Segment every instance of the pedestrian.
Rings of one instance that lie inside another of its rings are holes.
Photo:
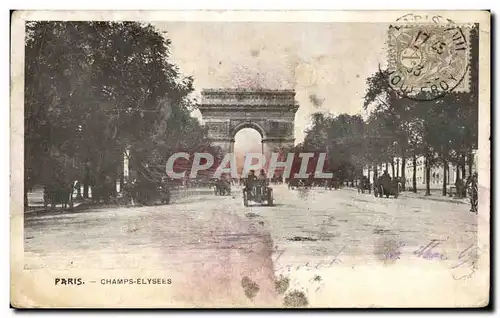
[[[478,213],[478,187],[477,172],[473,174],[473,175],[470,179],[470,188],[469,192],[471,207],[470,212]]]
[[[460,178],[458,178],[455,185],[456,189],[457,198],[463,198],[465,197],[464,192],[464,183],[462,179]]]

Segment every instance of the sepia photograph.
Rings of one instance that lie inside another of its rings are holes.
[[[17,308],[464,308],[488,306],[490,299],[490,11],[479,11],[15,11],[11,20],[11,305]]]

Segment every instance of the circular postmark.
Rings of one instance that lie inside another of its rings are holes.
[[[437,16],[418,16],[410,14],[398,19],[396,24],[389,26],[389,41],[388,82],[390,87],[400,95],[415,100],[433,100],[439,98],[456,89],[461,85],[468,85],[468,80],[464,83],[464,78],[468,75],[469,57],[468,33],[448,19]]]

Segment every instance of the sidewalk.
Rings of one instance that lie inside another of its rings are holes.
[[[444,196],[442,194],[442,189],[430,189],[431,196],[425,196],[425,189],[417,189],[417,193],[412,192],[411,189],[404,191],[400,193],[399,197],[404,198],[411,198],[429,200],[443,202],[448,202],[460,204],[470,204],[469,198],[460,199],[453,197],[448,196],[450,195]],[[357,191],[357,188],[347,187],[342,188],[353,191]],[[373,190],[372,193],[373,196]]]
[[[60,208],[60,205],[54,209],[53,209],[49,207],[47,209],[42,205],[37,205],[31,206],[31,204],[28,208],[24,208],[24,214],[34,214],[38,215],[41,212],[45,212],[57,210],[57,211],[66,212]],[[80,207],[80,209],[86,206],[90,202],[84,201],[80,201],[82,202],[74,202],[73,205],[73,209]]]
[[[425,189],[417,189],[417,193],[412,192],[411,190],[409,191],[402,192],[400,196],[402,197],[415,198],[444,202],[448,202],[460,204],[470,204],[469,198],[459,199],[461,198],[450,197],[449,195],[445,196],[442,195],[442,190],[440,189],[431,189],[430,192],[431,196],[426,196],[425,193]]]

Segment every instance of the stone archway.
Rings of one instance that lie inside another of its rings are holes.
[[[244,121],[234,127],[230,128],[229,135],[233,141],[230,151],[234,153],[234,141],[236,140],[236,136],[241,130],[249,128],[254,130],[257,131],[261,138],[261,141],[266,140],[267,136],[267,134],[264,128],[258,123],[251,121]],[[263,147],[264,143],[262,143],[261,149],[262,153],[264,153],[264,149]]]
[[[267,157],[274,151],[278,151],[281,147],[290,147],[294,145],[294,124],[295,114],[299,106],[295,99],[295,90],[257,90],[235,89],[204,89],[202,93],[202,102],[199,107],[210,138],[213,144],[222,148],[224,152],[234,152],[234,138],[237,132],[244,128],[253,128],[261,134],[263,154]]]

